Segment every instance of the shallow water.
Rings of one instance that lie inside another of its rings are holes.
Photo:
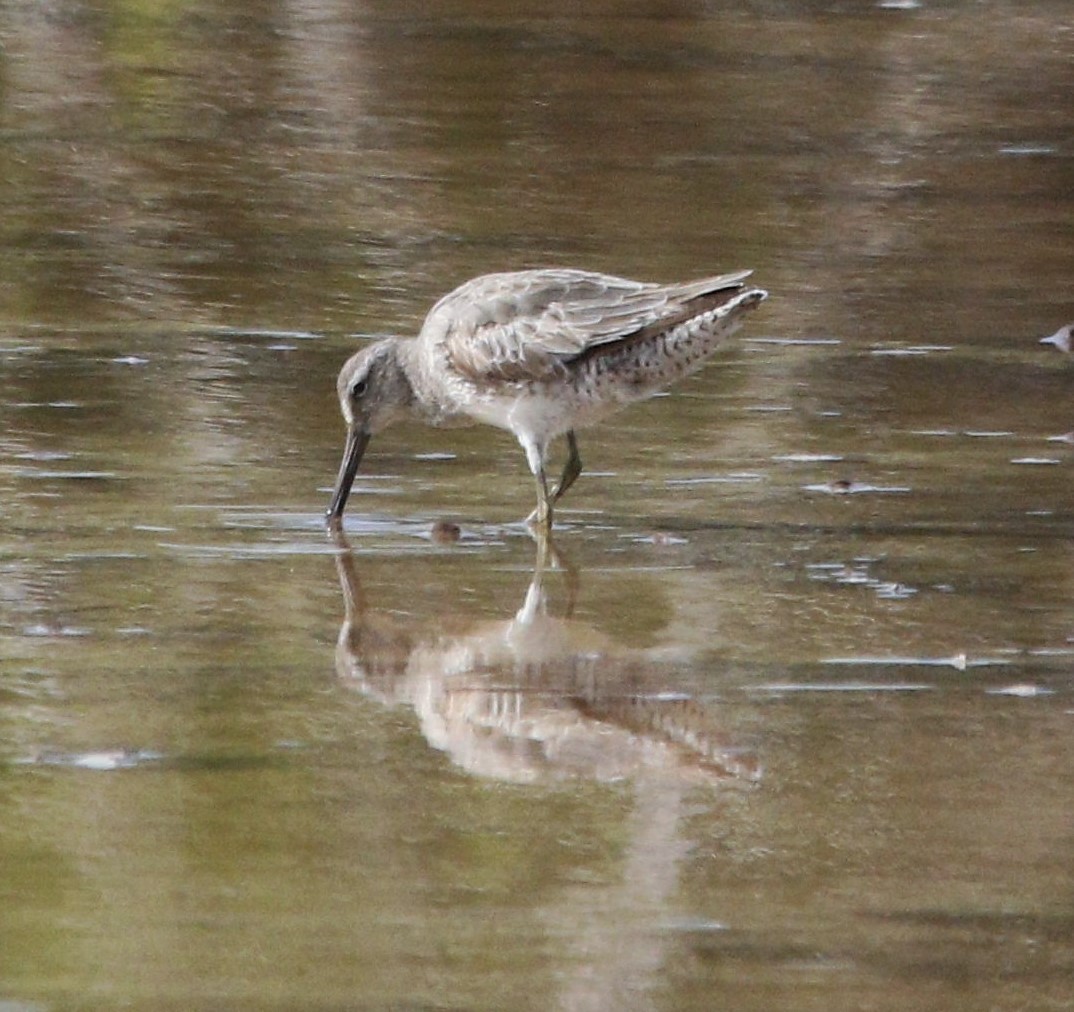
[[[461,0],[449,4],[117,5],[7,5],[0,15],[4,96],[0,114],[0,846],[0,1006],[14,1010],[119,1008],[1068,1008],[1074,1000],[1070,821],[1074,653],[1073,365],[1039,340],[1074,318],[1071,19],[1065,3],[692,5],[546,5],[540,18]],[[494,430],[392,430],[372,443],[348,511],[346,541],[326,537],[321,518],[343,443],[333,376],[368,334],[414,331],[433,298],[475,273],[551,262],[666,280],[749,265],[772,296],[718,365],[580,439],[586,471],[563,505],[553,552],[543,560],[521,523],[533,494],[518,446]]]

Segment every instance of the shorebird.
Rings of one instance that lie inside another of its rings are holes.
[[[745,314],[768,297],[764,289],[746,287],[747,270],[681,283],[657,284],[573,269],[541,269],[485,275],[472,279],[439,300],[429,312],[416,339],[387,337],[357,352],[342,366],[336,389],[349,433],[327,516],[330,527],[339,527],[352,484],[370,438],[394,422],[412,418],[438,427],[484,423],[510,430],[521,444],[536,482],[537,506],[527,521],[541,531],[551,530],[554,507],[582,472],[576,432],[630,403],[645,399],[700,368],[740,325]],[[551,488],[546,471],[550,441],[565,434],[569,454],[559,481]]]

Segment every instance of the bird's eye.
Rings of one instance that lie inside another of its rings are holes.
[[[357,381],[352,385],[351,394],[355,399],[361,398],[366,393],[368,386],[368,380],[364,378]]]

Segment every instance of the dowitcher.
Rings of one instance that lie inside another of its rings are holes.
[[[371,437],[393,422],[409,418],[437,426],[486,423],[511,431],[521,444],[537,484],[537,507],[527,520],[542,530],[551,529],[554,506],[583,470],[575,432],[630,403],[644,399],[699,369],[768,293],[745,285],[749,270],[666,286],[573,269],[543,269],[485,275],[469,281],[436,302],[416,339],[384,338],[358,352],[343,365],[336,386],[349,433],[327,516],[329,524],[338,527],[361,459]],[[551,488],[546,473],[549,443],[565,434],[569,454],[559,481]]]

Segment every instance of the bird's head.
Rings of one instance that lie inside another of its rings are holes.
[[[408,412],[413,399],[413,391],[398,358],[398,340],[386,338],[356,353],[342,367],[337,382],[337,389],[341,410],[348,428],[344,453],[326,517],[331,525],[339,525],[356,474],[366,448],[371,437]]]

